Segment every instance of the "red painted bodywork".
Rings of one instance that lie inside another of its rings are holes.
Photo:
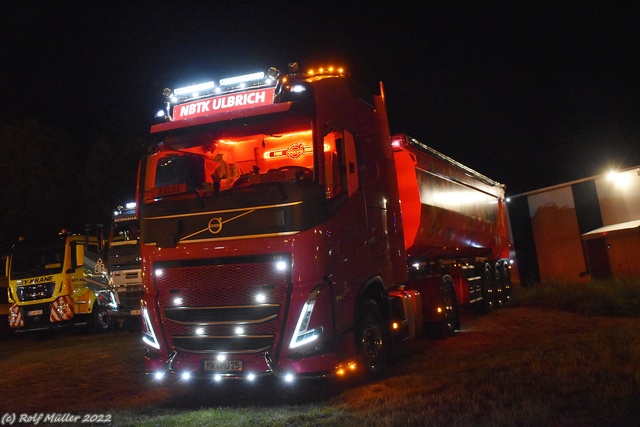
[[[217,114],[161,123],[152,127],[151,134],[164,141],[140,165],[138,192],[142,263],[145,291],[143,299],[147,317],[142,332],[155,334],[156,345],[148,345],[144,363],[148,372],[168,371],[208,377],[203,365],[222,354],[243,364],[242,372],[222,373],[230,377],[244,377],[249,373],[260,375],[275,372],[317,377],[333,373],[355,359],[353,332],[355,306],[365,291],[385,301],[385,289],[407,280],[398,193],[386,114],[381,96],[372,97],[370,105],[355,95],[345,78],[337,75],[314,76],[294,75],[286,77],[289,85],[298,82],[307,86],[305,103],[294,100]],[[231,198],[211,195],[212,182],[197,186],[181,182],[153,183],[162,168],[173,160],[172,135],[190,130],[213,129],[216,144],[179,142],[175,150],[186,150],[173,159],[204,158],[205,177],[208,181],[210,157],[224,148],[223,157],[243,171],[247,187],[239,186],[236,206]],[[342,185],[320,192],[301,186],[258,187],[252,184],[265,182],[268,175],[290,179],[290,172],[270,172],[293,162],[312,170],[313,183],[329,182],[335,174],[346,173]],[[307,329],[321,331],[317,340],[309,345],[293,346],[292,339],[307,300],[317,293]],[[257,138],[233,136],[245,128],[242,121],[256,128],[264,121],[263,141],[251,142]],[[270,127],[277,123],[303,123],[306,117],[309,128],[291,128],[291,134],[274,135]],[[343,143],[346,161],[331,171],[331,153],[338,151]],[[275,274],[272,269],[276,259],[286,260],[287,271]],[[265,304],[258,304],[253,299],[258,291],[267,293]],[[242,145],[252,144],[254,155],[243,154]],[[218,197],[228,205],[217,208]],[[249,172],[256,165],[260,173]]]
[[[396,167],[402,210],[405,246],[410,256],[433,259],[460,259],[482,257],[497,259],[509,258],[509,246],[508,221],[504,186],[471,170],[440,153],[423,145],[410,145],[407,135],[397,135],[393,137]]]
[[[365,100],[342,75],[292,75],[276,86],[274,103],[209,115],[197,113],[192,117],[153,125],[151,135],[161,141],[141,163],[138,178],[138,214],[141,224],[141,249],[144,286],[143,315],[146,346],[145,366],[148,373],[170,372],[211,378],[212,372],[203,369],[221,354],[243,366],[242,371],[222,372],[223,376],[240,378],[271,373],[318,377],[331,374],[350,363],[357,356],[353,335],[356,306],[364,294],[384,305],[389,296],[402,302],[403,310],[413,311],[409,335],[415,335],[432,310],[440,282],[439,276],[421,280],[410,290],[407,266],[408,256],[431,259],[485,257],[496,259],[508,256],[508,237],[503,187],[442,156],[411,145],[407,136],[390,137],[383,94]],[[174,181],[164,171],[170,163],[203,164],[195,177],[177,169],[184,177]],[[316,341],[294,345],[294,331],[306,321],[308,330],[318,334]],[[286,92],[297,83],[306,86],[300,99],[297,92]],[[220,159],[225,159],[224,171],[237,170],[233,177],[217,169]],[[287,270],[274,271],[277,261],[284,261]],[[467,204],[451,201],[462,193]],[[288,166],[304,166],[304,176]],[[303,315],[310,303],[314,307],[307,319]],[[218,195],[216,185],[228,192]],[[258,293],[266,298],[257,302]]]

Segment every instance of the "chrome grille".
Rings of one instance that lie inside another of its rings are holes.
[[[273,344],[273,336],[254,336],[232,337],[217,336],[213,337],[199,337],[189,336],[185,337],[175,336],[173,340],[175,348],[179,350],[196,353],[220,352],[231,353],[256,353],[262,351],[267,351]]]
[[[142,297],[144,289],[141,285],[129,285],[125,287],[116,288],[116,292],[118,293],[118,297],[121,307],[127,309],[140,309],[140,301]]]
[[[33,301],[51,298],[53,294],[55,286],[55,282],[48,282],[44,283],[17,287],[16,291],[18,299],[22,302],[27,301]]]
[[[288,268],[279,272],[275,267],[276,259],[283,260],[283,255],[258,257],[234,258],[211,261],[166,262],[156,263],[154,269],[162,269],[162,274],[157,277],[158,301],[168,338],[174,349],[193,353],[216,352],[255,353],[268,350],[277,342],[282,327],[289,286]],[[260,301],[255,298],[261,293],[265,299]],[[286,255],[285,260],[290,264]]]
[[[237,324],[243,324],[264,322],[277,317],[279,310],[279,304],[273,304],[269,305],[248,306],[240,307],[225,307],[203,308],[190,308],[186,307],[176,308],[165,308],[165,314],[168,319],[181,323],[216,324],[232,323]]]

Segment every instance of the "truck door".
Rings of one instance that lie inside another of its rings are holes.
[[[353,307],[359,288],[367,280],[370,270],[369,258],[366,246],[367,232],[366,212],[364,195],[361,189],[354,136],[350,132],[342,130],[332,130],[325,133],[324,143],[325,147],[324,159],[325,185],[329,208],[333,215],[327,225],[329,232],[327,236],[328,244],[329,279],[333,285],[336,323],[338,333],[351,326],[353,318]]]

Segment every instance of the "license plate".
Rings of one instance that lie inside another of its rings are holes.
[[[243,361],[232,360],[226,361],[204,360],[204,371],[215,371],[234,372],[238,372],[243,370]]]
[[[131,310],[131,315],[139,315],[141,314],[141,310]]]
[[[39,310],[32,310],[27,312],[27,315],[30,316],[36,316],[44,314],[42,309]]]

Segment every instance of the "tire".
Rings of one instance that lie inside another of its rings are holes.
[[[497,263],[494,270],[494,286],[495,294],[494,298],[495,304],[495,308],[502,308],[505,304],[505,295],[503,277],[501,270]]]
[[[94,333],[99,333],[106,332],[110,330],[112,325],[112,322],[108,315],[106,307],[94,303],[94,307],[93,311],[90,316],[88,327],[89,332]]]
[[[355,341],[355,346],[359,363],[364,367],[364,372],[367,377],[372,379],[381,377],[386,369],[389,360],[391,344],[389,332],[380,308],[373,300],[365,300],[358,307],[356,314],[354,335]]]
[[[448,282],[444,282],[441,287],[440,294],[440,304],[444,309],[443,318],[436,326],[435,334],[437,338],[447,338],[453,336],[456,330],[460,328],[460,323],[457,303],[454,291],[451,284]]]
[[[494,310],[496,306],[495,299],[495,285],[492,274],[491,269],[489,265],[485,265],[482,276],[482,293],[483,299],[480,304],[480,309],[483,314],[486,314]]]
[[[508,264],[503,263],[503,273],[504,293],[503,298],[505,306],[511,301],[512,295],[512,289],[511,274],[510,269]]]

